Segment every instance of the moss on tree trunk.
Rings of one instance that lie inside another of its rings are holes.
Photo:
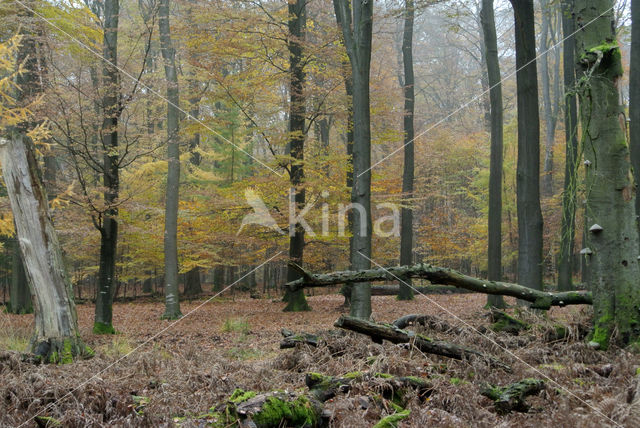
[[[586,169],[586,245],[590,250],[587,260],[589,272],[588,285],[593,294],[594,318],[595,322],[592,340],[598,343],[602,349],[607,349],[613,332],[617,332],[619,341],[624,344],[637,341],[640,334],[640,289],[637,284],[640,273],[638,262],[638,232],[635,219],[635,185],[630,166],[629,148],[626,136],[626,121],[619,99],[618,84],[623,72],[620,50],[614,30],[613,0],[577,0],[575,9],[577,21],[585,23],[594,21],[576,34],[577,57],[581,76],[578,89],[584,140],[584,153]]]

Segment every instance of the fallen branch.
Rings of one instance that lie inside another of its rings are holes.
[[[481,392],[481,394],[493,400],[496,409],[500,414],[508,413],[512,411],[527,412],[530,406],[525,402],[525,398],[530,395],[534,395],[540,392],[545,386],[544,381],[536,379],[524,379],[520,381],[509,385],[505,387],[499,387],[491,385],[487,385]]]
[[[410,314],[399,318],[393,322],[394,326],[400,329],[404,329],[408,326],[417,324],[422,325],[432,330],[442,331],[440,332],[458,334],[462,333],[462,329],[456,326],[452,326],[444,321],[434,316],[423,314]]]
[[[425,279],[435,284],[449,285],[481,293],[496,295],[512,296],[532,303],[531,307],[537,309],[548,309],[552,306],[562,306],[578,304],[592,304],[592,296],[590,292],[584,291],[574,291],[553,293],[536,290],[517,284],[502,282],[483,280],[465,275],[453,270],[424,264],[419,264],[411,266],[403,266],[356,271],[344,271],[325,274],[312,274],[292,262],[291,266],[301,274],[301,279],[287,283],[288,288],[293,291],[308,287],[323,287],[346,283],[386,281],[410,278],[416,278]]]
[[[478,351],[448,342],[435,340],[420,334],[400,329],[391,325],[385,325],[347,316],[341,316],[334,324],[335,327],[353,331],[367,335],[375,342],[380,343],[385,340],[395,343],[411,343],[422,352],[443,356],[460,360],[471,357],[479,357],[488,361],[491,365],[502,368],[507,371],[511,371],[510,367],[493,357],[485,355]]]

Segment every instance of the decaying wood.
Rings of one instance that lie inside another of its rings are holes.
[[[367,335],[375,342],[380,343],[385,340],[395,343],[411,343],[422,352],[438,355],[461,360],[466,358],[477,357],[484,359],[494,366],[499,367],[507,371],[511,370],[509,366],[493,357],[484,354],[476,350],[448,342],[436,340],[430,338],[413,332],[400,329],[392,325],[384,325],[352,317],[342,316],[334,324],[336,327],[353,331]]]
[[[321,340],[318,336],[307,333],[301,332],[303,333],[296,334],[291,331],[287,329],[282,329],[281,333],[284,338],[280,344],[280,349],[284,349],[293,348],[298,344],[305,344],[311,346],[316,347],[320,344]]]
[[[503,387],[489,385],[485,386],[481,392],[481,394],[491,399],[495,402],[495,407],[498,412],[504,414],[512,411],[527,412],[530,406],[525,402],[525,397],[536,394],[544,389],[545,385],[544,381],[536,379],[524,379],[520,381]]]
[[[302,277],[287,284],[290,290],[295,290],[307,287],[322,287],[346,283],[352,283],[396,280],[406,278],[418,278],[425,279],[434,284],[449,285],[485,294],[512,296],[532,303],[531,307],[537,309],[548,309],[552,306],[562,306],[580,304],[592,304],[592,296],[590,292],[584,291],[576,291],[552,293],[531,289],[518,284],[484,280],[468,276],[454,270],[423,264],[418,264],[411,266],[402,266],[354,271],[343,271],[326,274],[313,274],[296,265]]]
[[[242,401],[226,403],[216,409],[224,419],[226,426],[233,426],[237,423],[242,427],[265,427],[274,428],[282,426],[324,426],[325,417],[322,403],[310,396],[280,391],[275,391],[256,395]]]
[[[504,332],[515,335],[518,335],[521,331],[530,329],[530,325],[524,322],[513,317],[502,311],[492,308],[490,314],[490,318],[492,323],[491,330],[498,332]]]
[[[70,281],[66,272],[61,250],[49,211],[48,201],[45,190],[39,175],[39,169],[32,144],[22,133],[14,132],[11,140],[0,139],[0,163],[15,222],[17,235],[24,262],[25,272],[32,289],[35,317],[35,330],[30,350],[47,362],[71,362],[74,356],[88,356],[92,354],[85,346],[80,338],[77,322],[77,318]]]
[[[427,380],[410,376],[403,377],[395,376],[383,373],[371,373],[353,372],[340,377],[329,376],[318,373],[308,373],[305,378],[305,383],[314,397],[323,402],[334,397],[339,393],[345,393],[350,391],[352,383],[361,381],[370,382],[375,382],[380,386],[383,391],[383,397],[390,399],[403,395],[403,390],[411,389],[416,391],[421,399],[425,399],[431,392],[432,388],[431,384]]]
[[[430,329],[448,333],[460,334],[463,330],[457,326],[452,326],[444,321],[432,315],[420,314],[410,314],[399,318],[393,322],[394,326],[400,329],[404,329],[408,326],[417,324],[422,325]]]

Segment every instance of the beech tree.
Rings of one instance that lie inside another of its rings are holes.
[[[592,338],[603,350],[607,348],[614,332],[618,341],[625,344],[637,341],[640,336],[640,289],[637,284],[640,273],[638,258],[639,250],[635,208],[635,185],[629,158],[629,147],[626,137],[626,125],[619,99],[618,83],[623,73],[620,48],[616,39],[612,0],[575,0],[576,22],[587,23],[576,35],[577,64],[580,75],[578,93],[584,144],[584,154],[586,169],[586,205],[585,223],[587,230],[585,247],[588,263],[588,285],[593,294],[594,316],[594,330]]]
[[[629,85],[629,115],[630,125],[629,129],[630,139],[630,149],[631,159],[636,185],[636,216],[640,215],[640,189],[637,185],[640,181],[640,0],[631,0],[632,28],[630,62]],[[640,230],[640,218],[639,216],[638,226]]]
[[[355,270],[362,270],[370,268],[372,223],[371,218],[371,141],[370,118],[370,75],[373,20],[373,1],[333,0],[338,22],[341,26],[345,46],[350,60],[353,90],[352,104],[353,108],[353,129],[354,134],[352,158],[353,162],[353,179],[351,195],[351,203],[363,209],[355,211],[351,221],[353,239],[350,254],[351,267]],[[371,314],[371,292],[369,283],[360,283],[352,285],[350,314],[358,318],[369,318]]]
[[[304,148],[306,135],[305,122],[305,77],[303,51],[303,44],[307,19],[306,0],[289,1],[288,8],[288,25],[289,31],[287,45],[289,53],[289,72],[290,76],[289,87],[289,152],[291,159],[289,167],[289,173],[293,200],[289,204],[294,207],[297,213],[305,206],[306,194],[304,187]],[[295,230],[290,231],[289,250],[289,260],[295,263],[301,264],[303,256],[305,243],[305,232],[303,226],[299,223],[288,225]],[[287,289],[286,294],[287,305],[284,311],[304,311],[310,309],[306,301],[303,290],[289,292]],[[287,276],[288,282],[298,279],[299,273],[288,267]]]
[[[178,276],[179,272],[178,263],[177,234],[180,176],[180,147],[179,124],[180,118],[178,81],[174,48],[172,42],[169,18],[170,0],[159,0],[158,7],[158,22],[161,54],[163,58],[166,81],[167,111],[167,131],[168,173],[167,180],[164,237],[165,285],[165,311],[162,317],[166,319],[176,319],[182,316],[180,309]]]
[[[540,64],[544,121],[545,121],[544,154],[542,189],[542,194],[546,197],[553,197],[553,148],[555,141],[555,133],[559,116],[561,91],[560,84],[560,50],[557,46],[553,48],[557,42],[557,36],[560,26],[558,22],[558,4],[549,0],[541,0],[540,4],[542,11],[541,16],[542,20],[540,46]]]
[[[574,0],[563,0],[562,5],[563,51],[563,65],[564,93],[565,155],[565,166],[564,189],[562,197],[562,212],[560,244],[560,250],[558,260],[558,290],[567,291],[573,289],[573,267],[572,258],[574,250],[576,215],[576,200],[578,180],[578,120],[575,90],[576,78],[575,53],[575,20],[573,16]]]
[[[118,126],[119,118],[122,112],[120,96],[120,79],[117,67],[118,61],[118,26],[120,10],[119,5],[119,0],[104,0],[103,7],[103,59],[102,80],[104,93],[102,101],[103,121],[101,132],[101,139],[104,150],[102,167],[105,205],[108,209],[93,221],[101,234],[98,282],[98,291],[96,301],[94,325],[93,332],[99,334],[114,334],[115,330],[112,324],[112,309],[113,297],[116,275],[116,266],[118,231],[118,209],[116,205],[120,189],[118,139]]]
[[[535,19],[533,0],[511,0],[515,18],[516,59],[518,140],[517,185],[518,243],[518,283],[537,290],[542,290],[542,243],[543,221],[540,203],[540,141],[535,33]]]
[[[404,72],[403,76],[404,110],[403,124],[404,132],[404,162],[402,186],[403,197],[407,201],[412,200],[414,181],[414,141],[415,83],[413,57],[413,39],[415,12],[415,5],[413,0],[405,0],[404,21],[404,27],[402,43],[402,53]],[[409,207],[403,207],[401,211],[400,262],[401,265],[409,265],[413,263],[413,210]],[[410,278],[405,282],[400,282],[398,300],[413,300],[413,292]]]
[[[493,0],[482,0],[481,16],[488,81],[490,89],[490,107],[491,137],[490,160],[488,233],[488,279],[492,281],[500,281],[502,277],[502,206],[503,154],[503,112],[502,89],[493,4]],[[487,304],[497,307],[505,307],[504,300],[500,295],[489,295]]]

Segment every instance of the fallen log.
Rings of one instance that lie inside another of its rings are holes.
[[[429,396],[432,390],[432,386],[430,382],[424,379],[412,376],[403,376],[399,377],[384,373],[374,373],[352,372],[339,377],[328,376],[318,373],[308,373],[305,378],[305,383],[309,389],[311,395],[319,401],[323,402],[334,397],[339,393],[345,393],[351,391],[351,383],[362,381],[376,382],[382,391],[382,396],[387,399],[402,403],[407,390],[413,390],[417,392],[419,398],[423,400]]]
[[[503,387],[488,385],[481,390],[481,394],[493,400],[497,412],[503,414],[508,413],[512,411],[525,412],[529,411],[529,405],[525,402],[525,398],[530,395],[535,395],[544,389],[545,385],[544,381],[536,379],[524,379],[520,381]]]
[[[393,322],[394,326],[400,329],[403,329],[411,325],[415,325],[417,324],[422,325],[432,330],[442,331],[440,332],[458,334],[462,333],[462,329],[456,326],[452,326],[444,321],[434,316],[423,314],[410,314],[399,318]]]
[[[307,333],[301,332],[303,333],[296,334],[287,329],[282,329],[281,332],[283,339],[280,344],[280,349],[287,349],[296,347],[297,344],[304,344],[315,347],[318,347],[321,341],[321,340],[318,336]]]
[[[381,343],[386,340],[396,344],[401,343],[411,343],[422,352],[443,356],[460,360],[472,357],[479,357],[489,362],[492,366],[499,367],[507,371],[512,371],[509,366],[493,357],[484,354],[478,351],[452,343],[443,341],[435,340],[423,335],[400,329],[392,325],[384,325],[352,317],[342,316],[334,323],[335,327],[353,331],[369,336],[375,343]]]
[[[491,329],[496,332],[504,332],[515,335],[519,335],[520,332],[524,330],[528,330],[532,327],[530,325],[507,314],[494,308],[490,311],[490,318],[492,323]]]
[[[301,278],[286,284],[289,289],[293,291],[308,287],[323,287],[347,283],[401,280],[408,278],[416,278],[425,279],[434,284],[449,285],[480,293],[515,297],[532,303],[531,307],[537,309],[548,309],[552,306],[562,306],[580,304],[592,304],[592,296],[590,292],[584,291],[574,291],[553,293],[536,290],[517,284],[484,280],[468,276],[450,269],[432,266],[427,264],[418,264],[410,266],[401,266],[355,271],[343,271],[326,274],[312,274],[292,262],[291,266],[301,274]]]
[[[210,409],[209,413],[201,417],[213,426],[233,426],[267,428],[277,428],[283,426],[298,426],[313,427],[326,426],[329,415],[324,413],[322,403],[311,396],[281,391],[275,391],[264,393],[259,393],[237,389],[225,403]]]

